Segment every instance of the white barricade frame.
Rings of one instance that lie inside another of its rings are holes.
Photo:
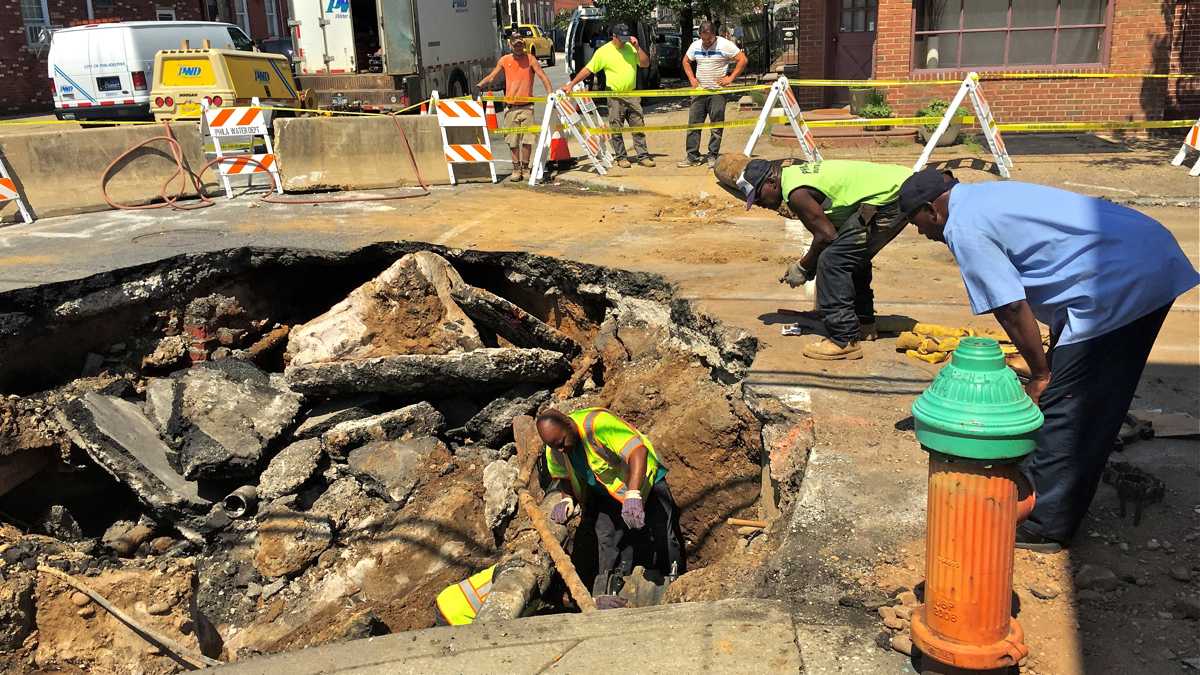
[[[607,128],[607,120],[601,117],[594,98],[590,96],[585,96],[577,98],[580,114],[587,126],[592,129]],[[609,144],[610,137],[609,133],[594,133],[600,143],[600,159],[604,161],[607,167],[611,167],[615,159],[612,154],[611,148]],[[580,92],[585,92],[589,91],[586,85],[581,82],[576,84],[573,91]]]
[[[437,99],[434,91],[435,102],[433,106],[437,114],[450,183],[455,186],[457,182],[454,168],[455,164],[487,163],[492,183],[497,181],[494,157],[490,141],[490,131],[487,127],[484,105],[479,101],[468,99]],[[483,141],[477,143],[450,143],[447,133],[447,128],[459,128],[478,129]]]
[[[1188,132],[1178,152],[1171,162],[1172,166],[1182,166],[1187,155],[1189,148],[1200,152],[1200,119],[1197,119]],[[1189,176],[1200,176],[1200,159],[1199,157],[1189,172]]]
[[[7,160],[0,153],[0,206],[11,201],[15,201],[24,222],[28,224],[34,222],[32,213],[23,197],[7,166]]]
[[[779,76],[771,86],[753,131],[742,153],[748,157],[752,156],[755,145],[768,126],[775,104],[779,103],[803,153],[807,161],[814,162],[822,161],[822,158],[796,99],[785,76]]]
[[[551,140],[554,129],[554,119],[557,118],[559,125],[568,130],[578,143],[592,166],[599,175],[606,175],[611,163],[605,150],[603,140],[596,135],[591,133],[581,113],[577,112],[568,97],[562,91],[555,91],[548,95],[538,139],[531,158],[529,185],[534,188],[543,178]]]
[[[921,155],[913,168],[914,172],[922,170],[926,166],[939,139],[944,134],[966,98],[970,97],[977,121],[983,132],[1000,175],[1007,179],[1011,177],[1012,160],[1008,153],[992,112],[981,91],[978,74],[970,71],[964,79],[957,93],[950,103],[936,130],[930,135]]]
[[[214,108],[202,103],[204,127],[201,131],[212,138],[216,156],[220,158],[216,165],[227,198],[233,199],[233,191],[229,176],[245,177],[248,189],[254,185],[254,175],[267,172],[277,194],[283,194],[282,182],[278,171],[277,158],[273,148],[266,111],[259,103],[258,98],[253,98],[250,106]],[[222,147],[221,139],[246,138],[250,139],[248,148],[243,152],[232,151]],[[257,144],[255,138],[259,136],[263,137],[266,153],[254,153]],[[243,173],[242,168],[249,168],[248,172]]]

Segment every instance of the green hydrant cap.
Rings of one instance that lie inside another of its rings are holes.
[[[968,337],[960,341],[949,364],[942,369],[930,385],[914,403],[912,408],[917,439],[924,448],[955,457],[982,460],[1018,459],[1034,451],[1037,432],[1043,424],[1043,414],[1025,392],[1014,371],[1008,368],[998,342],[992,338]]]

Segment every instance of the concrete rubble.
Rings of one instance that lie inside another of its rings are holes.
[[[738,539],[722,522],[730,514],[756,517],[765,430],[755,413],[779,425],[799,422],[766,400],[750,405],[739,385],[757,349],[754,340],[695,312],[661,278],[526,255],[452,251],[427,245],[399,244],[348,252],[213,252],[139,270],[113,272],[94,285],[24,292],[27,325],[65,326],[82,333],[98,318],[88,301],[143,322],[121,342],[125,352],[90,344],[82,354],[105,354],[97,375],[36,394],[43,412],[20,411],[21,428],[47,430],[42,436],[22,435],[21,453],[34,448],[54,462],[99,467],[88,488],[115,505],[107,520],[64,504],[37,512],[42,542],[31,548],[20,533],[0,526],[0,619],[0,665],[127,670],[139,638],[96,623],[107,615],[70,604],[70,594],[47,579],[47,597],[32,604],[15,568],[48,561],[95,581],[131,609],[142,601],[157,628],[198,652],[228,660],[433,625],[433,599],[441,589],[494,562],[505,568],[480,622],[514,618],[549,587],[555,572],[527,516],[517,508],[518,466],[511,422],[546,407],[608,406],[651,436],[672,473],[676,499],[685,504],[683,531],[700,566],[737,552]],[[665,585],[634,581],[630,591],[644,604],[661,603]],[[162,607],[138,593],[161,581],[172,591]],[[154,653],[145,672],[173,672],[178,664]],[[236,490],[246,513],[227,511],[222,502]],[[90,637],[117,645],[111,656],[100,656]],[[52,628],[42,622],[61,613],[67,623]],[[535,479],[530,485],[537,503],[545,498]],[[551,528],[567,541],[573,526]],[[466,280],[488,279],[487,289]]]

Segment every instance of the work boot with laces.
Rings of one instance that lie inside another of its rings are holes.
[[[657,166],[655,162],[650,156],[645,156],[639,159],[638,164],[643,167],[647,167],[649,168]]]
[[[632,165],[630,161],[625,157],[621,157],[616,160],[617,166],[621,168],[630,168]]]
[[[815,341],[804,346],[802,354],[806,357],[818,360],[854,360],[863,358],[863,353],[858,341],[851,341],[844,347],[840,346],[827,338],[822,337]]]
[[[864,323],[860,324],[860,340],[865,341],[874,341],[878,339],[879,335],[876,323]]]

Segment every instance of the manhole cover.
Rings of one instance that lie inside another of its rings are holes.
[[[225,236],[226,232],[203,228],[182,228],[141,234],[132,238],[132,242],[143,245],[158,246],[180,246],[198,243]]]

